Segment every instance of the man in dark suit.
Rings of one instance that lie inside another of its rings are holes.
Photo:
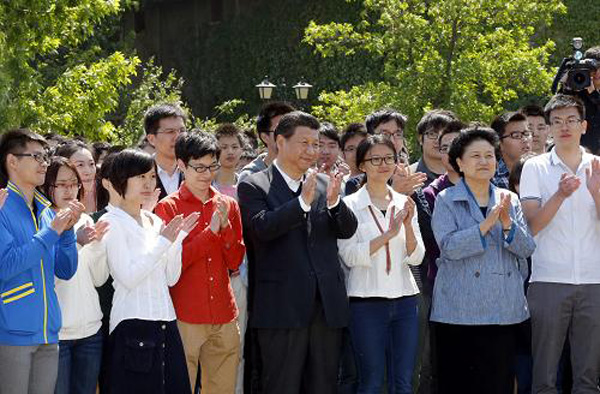
[[[313,168],[319,153],[319,121],[307,113],[295,111],[282,117],[275,131],[278,153],[275,162],[265,170],[247,177],[238,187],[239,202],[246,234],[253,244],[252,254],[248,256],[253,298],[249,326],[256,329],[262,362],[261,384],[263,393],[335,393],[338,368],[342,328],[347,325],[349,314],[347,295],[337,249],[337,238],[351,238],[357,227],[356,218],[340,198],[341,174],[322,175]]]
[[[148,142],[155,148],[155,164],[157,176],[157,189],[161,190],[157,200],[160,200],[169,194],[178,190],[183,180],[183,174],[178,168],[175,153],[175,142],[180,133],[185,132],[185,123],[186,117],[182,109],[175,105],[169,104],[163,104],[150,107],[146,112],[144,118],[144,126]]]

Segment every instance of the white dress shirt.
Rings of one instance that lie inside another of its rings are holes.
[[[370,242],[381,234],[369,210],[370,205],[383,230],[388,231],[393,206],[396,213],[404,207],[407,197],[395,191],[388,186],[392,198],[385,215],[373,205],[365,185],[356,192],[343,198],[343,202],[354,212],[358,222],[358,229],[350,239],[338,240],[339,255],[350,270],[347,280],[348,295],[354,297],[372,297],[395,298],[417,294],[419,290],[408,265],[419,265],[422,261],[425,250],[418,223],[416,209],[412,219],[412,225],[417,244],[412,253],[407,256],[405,227],[401,226],[399,234],[389,241],[389,247],[391,259],[391,271],[386,274],[386,249],[384,245],[371,256],[370,251]]]
[[[582,161],[574,174],[581,180],[581,184],[573,194],[564,200],[553,219],[534,238],[537,246],[532,256],[532,267],[531,282],[546,282],[572,284],[600,284],[600,223],[594,202],[586,186],[586,170],[595,156],[587,153],[582,149]],[[520,184],[520,196],[522,201],[535,200],[544,205],[558,189],[560,178],[563,173],[573,174],[570,168],[565,165],[557,154],[554,147],[550,152],[529,159],[525,162],[522,172]]]
[[[305,176],[304,174],[299,180],[295,180],[292,178],[278,165],[277,160],[274,160],[273,164],[277,170],[282,176],[284,180],[290,189],[296,194],[304,180]],[[310,205],[305,202],[301,195],[299,198],[300,205],[304,212],[309,212],[311,207]],[[336,201],[333,205],[327,207],[330,209],[335,208],[339,203],[340,199],[339,195]]]
[[[171,194],[179,189],[180,171],[178,167],[176,167],[172,175],[171,175],[166,171],[157,163],[157,174],[161,181],[164,187],[167,194]]]
[[[75,274],[70,280],[55,279],[55,288],[62,314],[62,325],[59,335],[59,340],[74,340],[86,338],[97,333],[101,327],[102,313],[100,306],[98,293],[95,288],[104,284],[108,278],[109,274],[104,243],[98,241],[94,241],[83,246],[77,243],[78,255],[78,266]],[[83,212],[81,218],[74,227],[76,231],[83,226],[93,224],[92,218]]]
[[[110,319],[110,333],[122,321],[128,319],[137,319],[155,321],[174,321],[176,317],[168,286],[173,286],[178,280],[181,273],[181,241],[188,235],[182,231],[173,244],[159,233],[164,224],[159,217],[143,209],[141,214],[151,222],[151,228],[141,227],[136,220],[120,208],[115,207],[103,216],[101,220],[109,222],[110,228],[105,237],[105,242],[110,272],[114,280],[113,285],[115,290]]]

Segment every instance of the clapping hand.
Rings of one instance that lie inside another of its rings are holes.
[[[591,166],[588,168],[586,168],[586,183],[588,190],[592,197],[596,197],[600,196],[600,160],[594,158],[591,163]]]
[[[172,219],[167,225],[163,227],[160,233],[163,237],[167,238],[170,242],[174,242],[182,228],[184,220],[182,214],[179,214]]]
[[[51,223],[51,228],[55,231],[60,235],[68,228],[68,224],[72,221],[72,216],[73,216],[72,212],[68,209],[64,209],[59,211],[58,211]]]
[[[392,185],[393,189],[399,193],[403,194],[408,196],[412,194],[421,187],[422,187],[427,179],[427,174],[419,172],[412,174],[410,170],[406,165],[402,163],[398,163],[392,176]]]
[[[329,183],[327,189],[327,206],[330,207],[334,205],[337,201],[340,195],[340,193],[343,176],[342,172],[336,172],[330,171],[328,175],[329,175]]]
[[[390,221],[388,229],[386,233],[388,235],[388,239],[395,237],[399,232],[403,223],[408,215],[407,209],[403,209],[396,212],[392,212],[392,215],[390,217]]]
[[[60,235],[64,231],[71,228],[76,224],[85,208],[83,204],[76,200],[68,202],[68,207],[59,211],[56,216],[51,223],[51,227]]]
[[[222,230],[229,226],[229,217],[228,219],[229,211],[229,206],[225,200],[221,198],[217,200],[216,209],[217,212],[218,210],[220,226],[220,230]]]
[[[105,221],[101,221],[95,224],[86,225],[79,228],[77,232],[77,243],[83,246],[94,241],[100,241],[104,236],[107,232],[109,228],[109,223]]]
[[[575,190],[577,190],[581,183],[580,179],[576,175],[564,173],[561,176],[559,183],[559,187],[558,191],[560,195],[564,198],[570,197]],[[596,182],[593,178],[592,183]],[[590,187],[588,184],[588,190]],[[587,170],[586,173],[587,176]]]
[[[215,203],[215,208],[212,215],[210,225],[210,230],[215,234],[221,230],[226,228],[229,224],[228,217],[228,204],[222,199],[217,199]]]
[[[416,205],[412,198],[408,197],[405,203],[403,210],[405,214],[403,221],[404,225],[408,227],[412,225],[412,220],[415,213]]]
[[[307,205],[311,205],[314,199],[316,191],[317,178],[318,170],[313,168],[309,168],[306,174],[305,179],[302,185],[301,198]]]
[[[198,212],[193,212],[184,219],[182,223],[181,230],[182,231],[188,234],[194,229],[198,222],[200,215]]]
[[[340,160],[336,163],[337,171],[342,174],[342,177],[350,174],[351,172],[351,170],[349,166],[345,161],[340,159]]]
[[[503,228],[506,229],[510,228],[512,224],[512,220],[510,216],[511,196],[509,193],[500,193],[500,202],[496,205],[499,205],[498,216]]]

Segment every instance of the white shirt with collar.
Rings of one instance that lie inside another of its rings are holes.
[[[356,216],[358,223],[357,231],[350,239],[338,240],[339,255],[350,270],[347,281],[348,295],[352,297],[372,297],[395,298],[417,294],[419,289],[408,265],[419,265],[422,261],[425,250],[418,223],[416,211],[412,219],[412,225],[417,244],[413,252],[407,255],[405,227],[401,226],[399,234],[390,240],[389,245],[391,260],[391,272],[386,273],[387,258],[385,245],[372,255],[370,253],[370,242],[381,234],[369,210],[371,206],[383,230],[388,231],[393,206],[396,213],[404,207],[407,197],[396,192],[388,186],[392,199],[386,211],[385,215],[372,204],[366,185],[354,193],[342,199]]]
[[[114,330],[121,321],[129,319],[137,319],[155,321],[174,321],[176,317],[168,286],[173,286],[178,280],[181,273],[181,243],[188,233],[181,232],[173,244],[159,233],[164,223],[159,217],[147,211],[142,210],[141,214],[150,221],[152,227],[146,228],[140,226],[136,220],[120,208],[114,206],[101,219],[108,222],[110,227],[104,239],[110,272],[114,280],[113,285],[115,290],[110,319],[110,333]]]
[[[532,272],[530,282],[544,282],[574,284],[600,284],[600,220],[597,215],[594,202],[586,186],[586,170],[595,156],[587,153],[582,147],[582,160],[575,174],[581,181],[581,185],[571,196],[565,199],[552,220],[534,238],[537,246],[532,256]],[[563,173],[574,174],[562,161],[554,148],[550,152],[529,159],[524,163],[520,183],[520,197],[522,201],[535,200],[544,205],[558,189],[560,178]]]
[[[171,194],[179,189],[180,171],[178,167],[176,167],[172,175],[163,169],[157,162],[157,174],[161,181],[164,187],[167,194]]]
[[[295,193],[296,193],[301,186],[306,175],[303,175],[300,180],[295,180],[288,175],[278,164],[277,159],[275,159],[273,164],[277,170],[282,176],[284,180],[290,189]],[[305,202],[302,196],[298,196],[300,205],[304,212],[309,212],[311,207],[310,205]],[[330,209],[335,208],[339,203],[340,199],[339,195],[336,201],[333,205],[327,207]]]

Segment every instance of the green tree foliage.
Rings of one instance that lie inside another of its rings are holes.
[[[118,0],[13,0],[0,2],[0,129],[19,126],[28,126],[40,131],[57,131],[67,135],[79,134],[92,139],[114,138],[115,126],[103,119],[117,108],[120,89],[129,84],[139,62],[135,56],[127,56],[118,51],[100,57],[98,46],[90,47],[85,46],[96,32],[97,25],[109,18],[115,18],[122,10],[123,4]],[[74,52],[87,56],[73,56]]]
[[[117,141],[122,144],[127,145],[133,145],[138,142],[141,137],[144,133],[143,126],[143,120],[145,111],[151,106],[158,103],[171,103],[180,105],[188,115],[190,112],[187,106],[183,101],[181,92],[184,82],[182,78],[178,77],[174,70],[166,74],[161,66],[156,65],[154,59],[150,59],[142,68],[141,77],[139,82],[127,92],[122,104],[125,114],[117,133]]]
[[[555,70],[548,67],[548,59],[555,46],[553,40],[547,39],[532,46],[532,38],[538,28],[550,25],[556,14],[565,12],[565,5],[559,0],[428,0],[364,0],[361,22],[352,24],[331,22],[326,24],[310,23],[305,31],[305,40],[321,56],[351,55],[358,51],[368,51],[375,61],[383,60],[384,68],[381,78],[343,91],[323,92],[320,97],[322,104],[314,107],[314,112],[321,117],[331,119],[341,125],[353,121],[362,120],[371,110],[383,106],[392,106],[409,115],[411,129],[426,110],[438,107],[452,109],[464,120],[489,120],[509,103],[522,95],[541,95],[548,89]]]

